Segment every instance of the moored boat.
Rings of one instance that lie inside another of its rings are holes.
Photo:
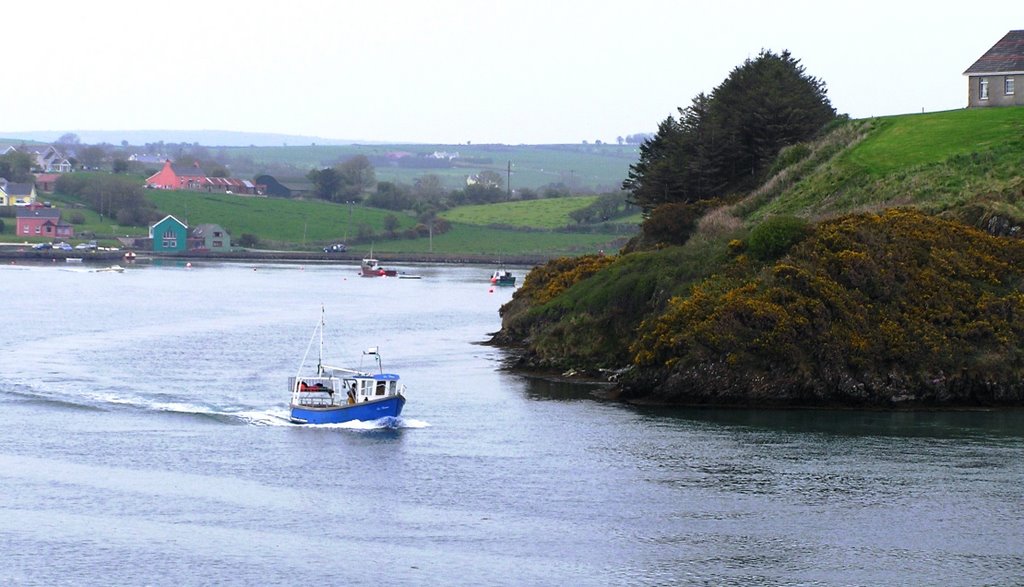
[[[361,264],[361,275],[365,277],[394,276],[398,275],[397,270],[388,268],[381,267],[378,260],[373,258],[363,258]]]
[[[319,332],[320,339],[320,352],[315,373],[302,376],[305,356],[296,376],[289,378],[290,400],[290,421],[299,424],[316,424],[339,423],[358,420],[363,421],[372,421],[387,417],[398,418],[406,402],[405,389],[398,374],[383,372],[379,353],[376,347],[364,351],[364,356],[372,356],[377,365],[377,374],[357,369],[330,366],[323,364],[322,356],[324,320],[322,315],[310,343],[310,347]]]
[[[510,286],[515,286],[516,277],[508,270],[502,269],[495,270],[490,279],[491,284],[495,285]]]

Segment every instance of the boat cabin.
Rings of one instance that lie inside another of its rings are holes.
[[[292,404],[305,407],[328,407],[346,404],[353,404],[382,399],[401,394],[403,390],[399,375],[391,373],[370,374],[353,372],[345,370],[345,374],[341,376],[333,375],[326,371],[320,376],[310,376],[290,379],[289,383],[292,390]]]
[[[344,384],[346,388],[346,396],[351,392],[351,397],[356,403],[393,395],[399,394],[399,376],[395,374],[385,373],[367,376],[358,376],[344,379]]]

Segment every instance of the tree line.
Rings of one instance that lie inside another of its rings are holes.
[[[694,203],[751,189],[759,183],[782,147],[812,138],[837,116],[829,100],[824,81],[807,74],[803,66],[787,50],[779,54],[763,49],[758,56],[733,69],[727,78],[709,94],[699,93],[687,108],[678,108],[678,117],[670,116],[660,123],[656,134],[641,145],[639,161],[631,167],[622,187],[630,193],[631,201],[648,213],[663,204]]]

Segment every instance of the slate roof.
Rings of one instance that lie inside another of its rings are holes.
[[[53,208],[31,208],[27,209],[18,209],[16,212],[16,218],[44,218],[54,220],[59,220],[61,213],[59,209]]]
[[[34,186],[32,183],[20,183],[8,182],[6,185],[5,190],[9,196],[23,196],[30,195]]]
[[[195,165],[190,165],[176,164],[172,163],[171,167],[175,174],[180,177],[205,177],[204,171],[199,167]]]
[[[204,238],[208,235],[212,235],[216,232],[220,232],[226,234],[226,232],[220,225],[207,223],[209,224],[202,224],[198,225],[193,229],[192,233],[194,237]]]
[[[1024,73],[1024,30],[1011,30],[970,67],[964,73],[964,75],[995,74],[1006,73]]]

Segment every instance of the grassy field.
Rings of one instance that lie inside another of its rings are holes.
[[[374,243],[374,250],[383,253],[424,253],[428,252],[450,254],[485,255],[508,258],[515,256],[573,256],[601,251],[616,252],[632,234],[585,234],[552,232],[520,231],[457,223],[453,223],[451,231],[430,239],[392,240]]]
[[[941,162],[954,155],[983,151],[1011,139],[1024,135],[1024,108],[988,108],[950,111],[889,117],[878,119],[878,131],[854,148],[841,162],[855,166],[875,176],[879,176],[897,169],[903,169],[923,164]]]
[[[145,190],[146,197],[156,205],[161,214],[171,214],[191,226],[213,222],[224,227],[236,243],[243,234],[255,234],[260,240],[259,248],[305,251],[317,251],[324,245],[335,242],[346,242],[351,252],[375,251],[383,253],[408,254],[433,253],[451,255],[529,256],[534,257],[586,254],[602,250],[612,253],[636,232],[623,220],[595,234],[555,231],[571,222],[567,214],[592,202],[595,196],[486,205],[452,209],[446,213],[451,225],[449,232],[421,238],[387,238],[384,219],[393,215],[399,222],[398,232],[416,225],[416,219],[409,215],[357,205],[350,206],[316,200],[292,200],[180,191]],[[64,211],[65,219],[80,215],[84,222],[75,224],[76,237],[71,243],[97,238],[104,244],[116,244],[115,236],[145,237],[149,226],[126,226],[112,224],[71,197],[55,194],[48,198]],[[50,239],[33,238],[19,239],[15,233],[15,218],[4,218],[3,240],[37,242]],[[370,227],[376,235],[358,239],[360,226]]]
[[[149,190],[146,195],[162,212],[173,215],[189,225],[208,223],[220,223],[236,241],[244,233],[258,235],[261,240],[311,248],[331,242],[343,241],[356,236],[360,225],[367,225],[376,232],[384,232],[385,217],[392,215],[398,219],[400,230],[413,227],[416,223],[415,219],[406,215],[357,205],[351,206],[316,200],[288,200],[273,198],[259,198],[234,195]]]
[[[765,190],[748,198],[741,206],[743,218],[749,222],[777,214],[796,214],[814,219],[861,211],[874,211],[895,206],[916,206],[930,212],[948,212],[972,223],[979,216],[995,211],[1013,218],[1024,218],[1020,195],[1024,188],[1024,107],[1011,107],[952,111],[855,121],[822,140],[828,142],[845,132],[847,144],[837,154],[795,174],[796,181],[782,180],[780,190]]]
[[[237,240],[242,233],[258,234],[263,246],[302,250],[315,250],[330,242],[349,242],[351,251],[373,250],[384,253],[423,253],[507,255],[569,255],[615,250],[633,233],[607,234],[587,234],[555,232],[549,229],[562,227],[569,223],[568,212],[591,203],[595,197],[581,197],[464,207],[470,212],[463,213],[461,207],[448,211],[451,230],[432,238],[390,239],[384,235],[384,218],[393,214],[399,221],[401,230],[413,227],[417,222],[412,216],[356,205],[350,206],[315,200],[287,200],[189,192],[171,192],[153,190],[146,193],[162,212],[172,214],[190,225],[210,222],[220,224]],[[371,227],[378,235],[353,244],[359,224]],[[487,227],[490,218],[500,218],[507,228]]]
[[[578,196],[572,197],[527,201],[520,201],[481,205],[461,206],[444,212],[440,215],[451,222],[473,225],[498,225],[552,229],[574,224],[568,213],[586,207],[597,200],[598,196]]]
[[[233,195],[154,191],[146,193],[162,212],[172,214],[190,225],[210,222],[220,224],[236,239],[245,232],[257,235],[265,245],[303,250],[314,250],[329,242],[349,242],[355,238],[359,224],[370,226],[379,235],[350,246],[353,251],[369,250],[371,240],[375,251],[399,253],[462,253],[499,255],[503,253],[511,255],[577,254],[599,250],[615,250],[619,246],[614,242],[632,234],[584,234],[486,227],[481,219],[501,217],[509,227],[544,229],[562,227],[568,222],[567,211],[584,206],[593,199],[588,197],[572,198],[565,204],[560,200],[540,200],[517,203],[522,205],[498,204],[471,207],[473,213],[459,214],[460,207],[451,210],[455,217],[477,218],[473,223],[451,219],[451,231],[430,238],[390,239],[384,236],[384,218],[392,214],[400,221],[400,230],[416,225],[415,219],[407,215],[357,205],[350,207],[328,202],[245,197]],[[562,210],[555,223],[547,220],[554,210]],[[486,212],[489,207],[496,207],[498,212]]]

